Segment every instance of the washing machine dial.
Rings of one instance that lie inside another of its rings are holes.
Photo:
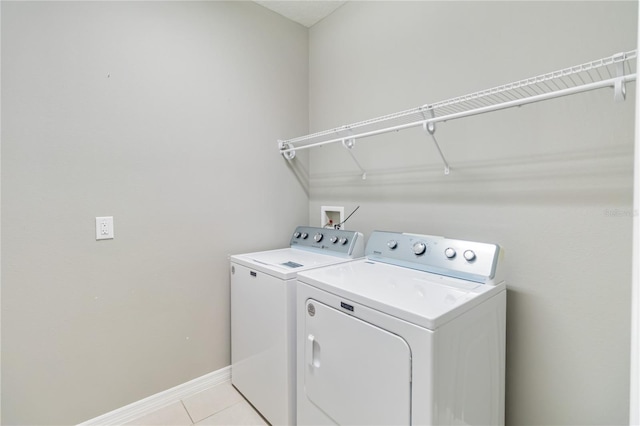
[[[337,236],[333,236],[330,238],[330,242],[334,244],[338,242],[339,238]]]
[[[387,243],[388,248],[392,250],[396,249],[398,244],[396,240],[389,240]]]
[[[304,231],[301,235],[302,240],[303,239],[307,239],[308,238],[308,234],[305,232]]]
[[[321,233],[317,233],[316,235],[315,233],[314,240],[316,242],[320,242],[323,238],[323,234]]]
[[[341,237],[339,240],[339,244],[344,245],[346,245],[348,241],[349,240],[345,237]]]
[[[413,245],[413,250],[415,254],[419,256],[424,254],[426,250],[426,244],[422,242],[418,242]]]
[[[293,234],[294,238],[300,238],[301,234],[300,232],[296,232]]]
[[[464,258],[468,261],[472,261],[476,259],[476,254],[471,250],[466,250],[463,254]]]
[[[445,252],[444,251],[446,257],[450,259],[454,258],[456,255],[456,250],[450,247],[446,249]]]

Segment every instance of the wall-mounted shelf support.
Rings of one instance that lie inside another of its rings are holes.
[[[355,139],[351,138],[353,139],[344,139],[342,140],[342,144],[347,150],[353,160],[362,173],[362,179],[366,181],[366,172],[359,162],[356,158],[352,151],[352,149],[355,145]]]
[[[423,125],[423,129],[430,134],[432,138],[436,148],[444,164],[444,174],[449,176],[450,172],[450,166],[446,160],[438,142],[435,136],[435,122],[425,122]]]
[[[633,50],[590,62],[466,95],[344,126],[291,139],[278,141],[278,147],[282,155],[289,160],[294,158],[296,150],[307,149],[337,142],[342,142],[365,177],[366,173],[351,151],[355,140],[386,133],[421,126],[432,136],[445,166],[445,175],[450,169],[434,136],[435,123],[491,112],[603,88],[613,88],[615,101],[624,101],[626,94],[626,83],[636,80],[636,63],[637,51]]]
[[[281,140],[278,140],[278,146],[282,153],[284,157],[288,160],[292,160],[296,157],[296,152],[292,144],[290,143],[285,142]]]
[[[434,121],[424,121],[423,126],[423,130],[429,133],[434,143],[444,165],[444,174],[449,176],[450,168],[448,163],[446,160],[438,142],[435,136],[436,125]],[[423,109],[427,108],[430,112],[431,118],[435,118],[435,114],[432,108],[427,105],[423,105]],[[422,110],[422,115],[425,120],[428,119]]]

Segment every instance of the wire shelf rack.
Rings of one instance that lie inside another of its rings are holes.
[[[637,50],[613,54],[612,56],[488,89],[446,100],[327,130],[286,140],[278,140],[278,147],[283,156],[289,160],[295,158],[295,151],[340,142],[346,147],[363,174],[364,179],[366,174],[351,152],[355,140],[367,137],[418,126],[422,126],[433,136],[436,123],[499,110],[602,88],[613,88],[615,101],[624,101],[626,94],[625,82],[636,81],[636,64]],[[449,168],[438,146],[440,154],[445,165],[445,173],[448,174]]]

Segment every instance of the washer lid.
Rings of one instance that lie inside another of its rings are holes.
[[[505,289],[504,283],[489,285],[439,275],[365,259],[356,261],[298,273],[299,281],[352,301],[391,315],[417,325],[433,330],[452,319]]]
[[[292,248],[286,248],[282,249],[236,255],[231,256],[231,262],[235,262],[281,279],[291,279],[295,278],[297,273],[314,268],[351,261],[352,259],[323,254]]]

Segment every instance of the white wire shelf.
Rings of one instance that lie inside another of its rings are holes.
[[[433,136],[435,129],[435,123],[499,110],[602,88],[613,88],[615,101],[624,101],[626,94],[625,82],[636,81],[636,65],[637,49],[590,62],[458,97],[371,119],[291,139],[278,141],[278,148],[286,159],[294,159],[295,151],[340,142],[345,146],[366,178],[366,174],[351,152],[355,140],[384,133],[422,126]],[[449,173],[449,167],[438,146],[439,152],[445,165],[445,173]]]

